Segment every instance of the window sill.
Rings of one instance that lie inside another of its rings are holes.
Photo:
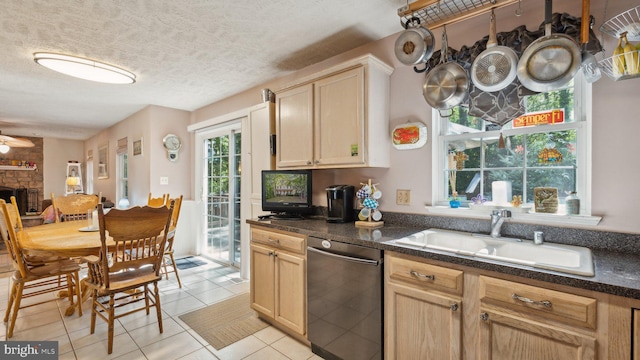
[[[538,213],[524,213],[512,212],[512,219],[519,222],[526,223],[552,225],[568,225],[591,226],[595,226],[601,221],[602,217],[595,216],[581,215],[548,214]],[[489,213],[485,211],[472,210],[468,208],[452,208],[445,206],[424,206],[431,213],[456,217],[462,217],[478,219],[488,219]]]

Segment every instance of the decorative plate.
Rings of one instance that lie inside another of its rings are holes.
[[[392,132],[392,141],[394,148],[402,150],[419,148],[423,146],[427,143],[427,128],[422,122],[416,122],[412,123],[408,123],[396,126]]]

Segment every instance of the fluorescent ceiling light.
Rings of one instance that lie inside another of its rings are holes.
[[[129,84],[134,83],[136,78],[135,74],[117,67],[103,63],[94,60],[81,58],[73,56],[51,53],[38,52],[33,54],[35,62],[52,70],[75,77],[87,80],[105,83],[116,84]]]

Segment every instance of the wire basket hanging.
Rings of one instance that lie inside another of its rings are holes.
[[[610,19],[603,23],[600,27],[600,31],[618,39],[622,33],[627,32],[627,40],[634,41],[640,40],[640,5],[637,6]]]

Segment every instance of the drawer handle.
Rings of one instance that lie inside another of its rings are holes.
[[[551,308],[552,307],[552,303],[551,302],[547,300],[539,301],[534,300],[521,296],[518,295],[514,293],[512,296],[513,299],[529,304],[539,306],[543,306],[547,308]]]
[[[274,242],[278,244],[279,244],[279,239],[273,239],[270,237],[268,237],[268,241],[273,243]]]
[[[414,270],[412,270],[411,269],[410,274],[420,279],[424,279],[433,281],[435,280],[435,276],[433,275],[428,275],[422,274]]]

